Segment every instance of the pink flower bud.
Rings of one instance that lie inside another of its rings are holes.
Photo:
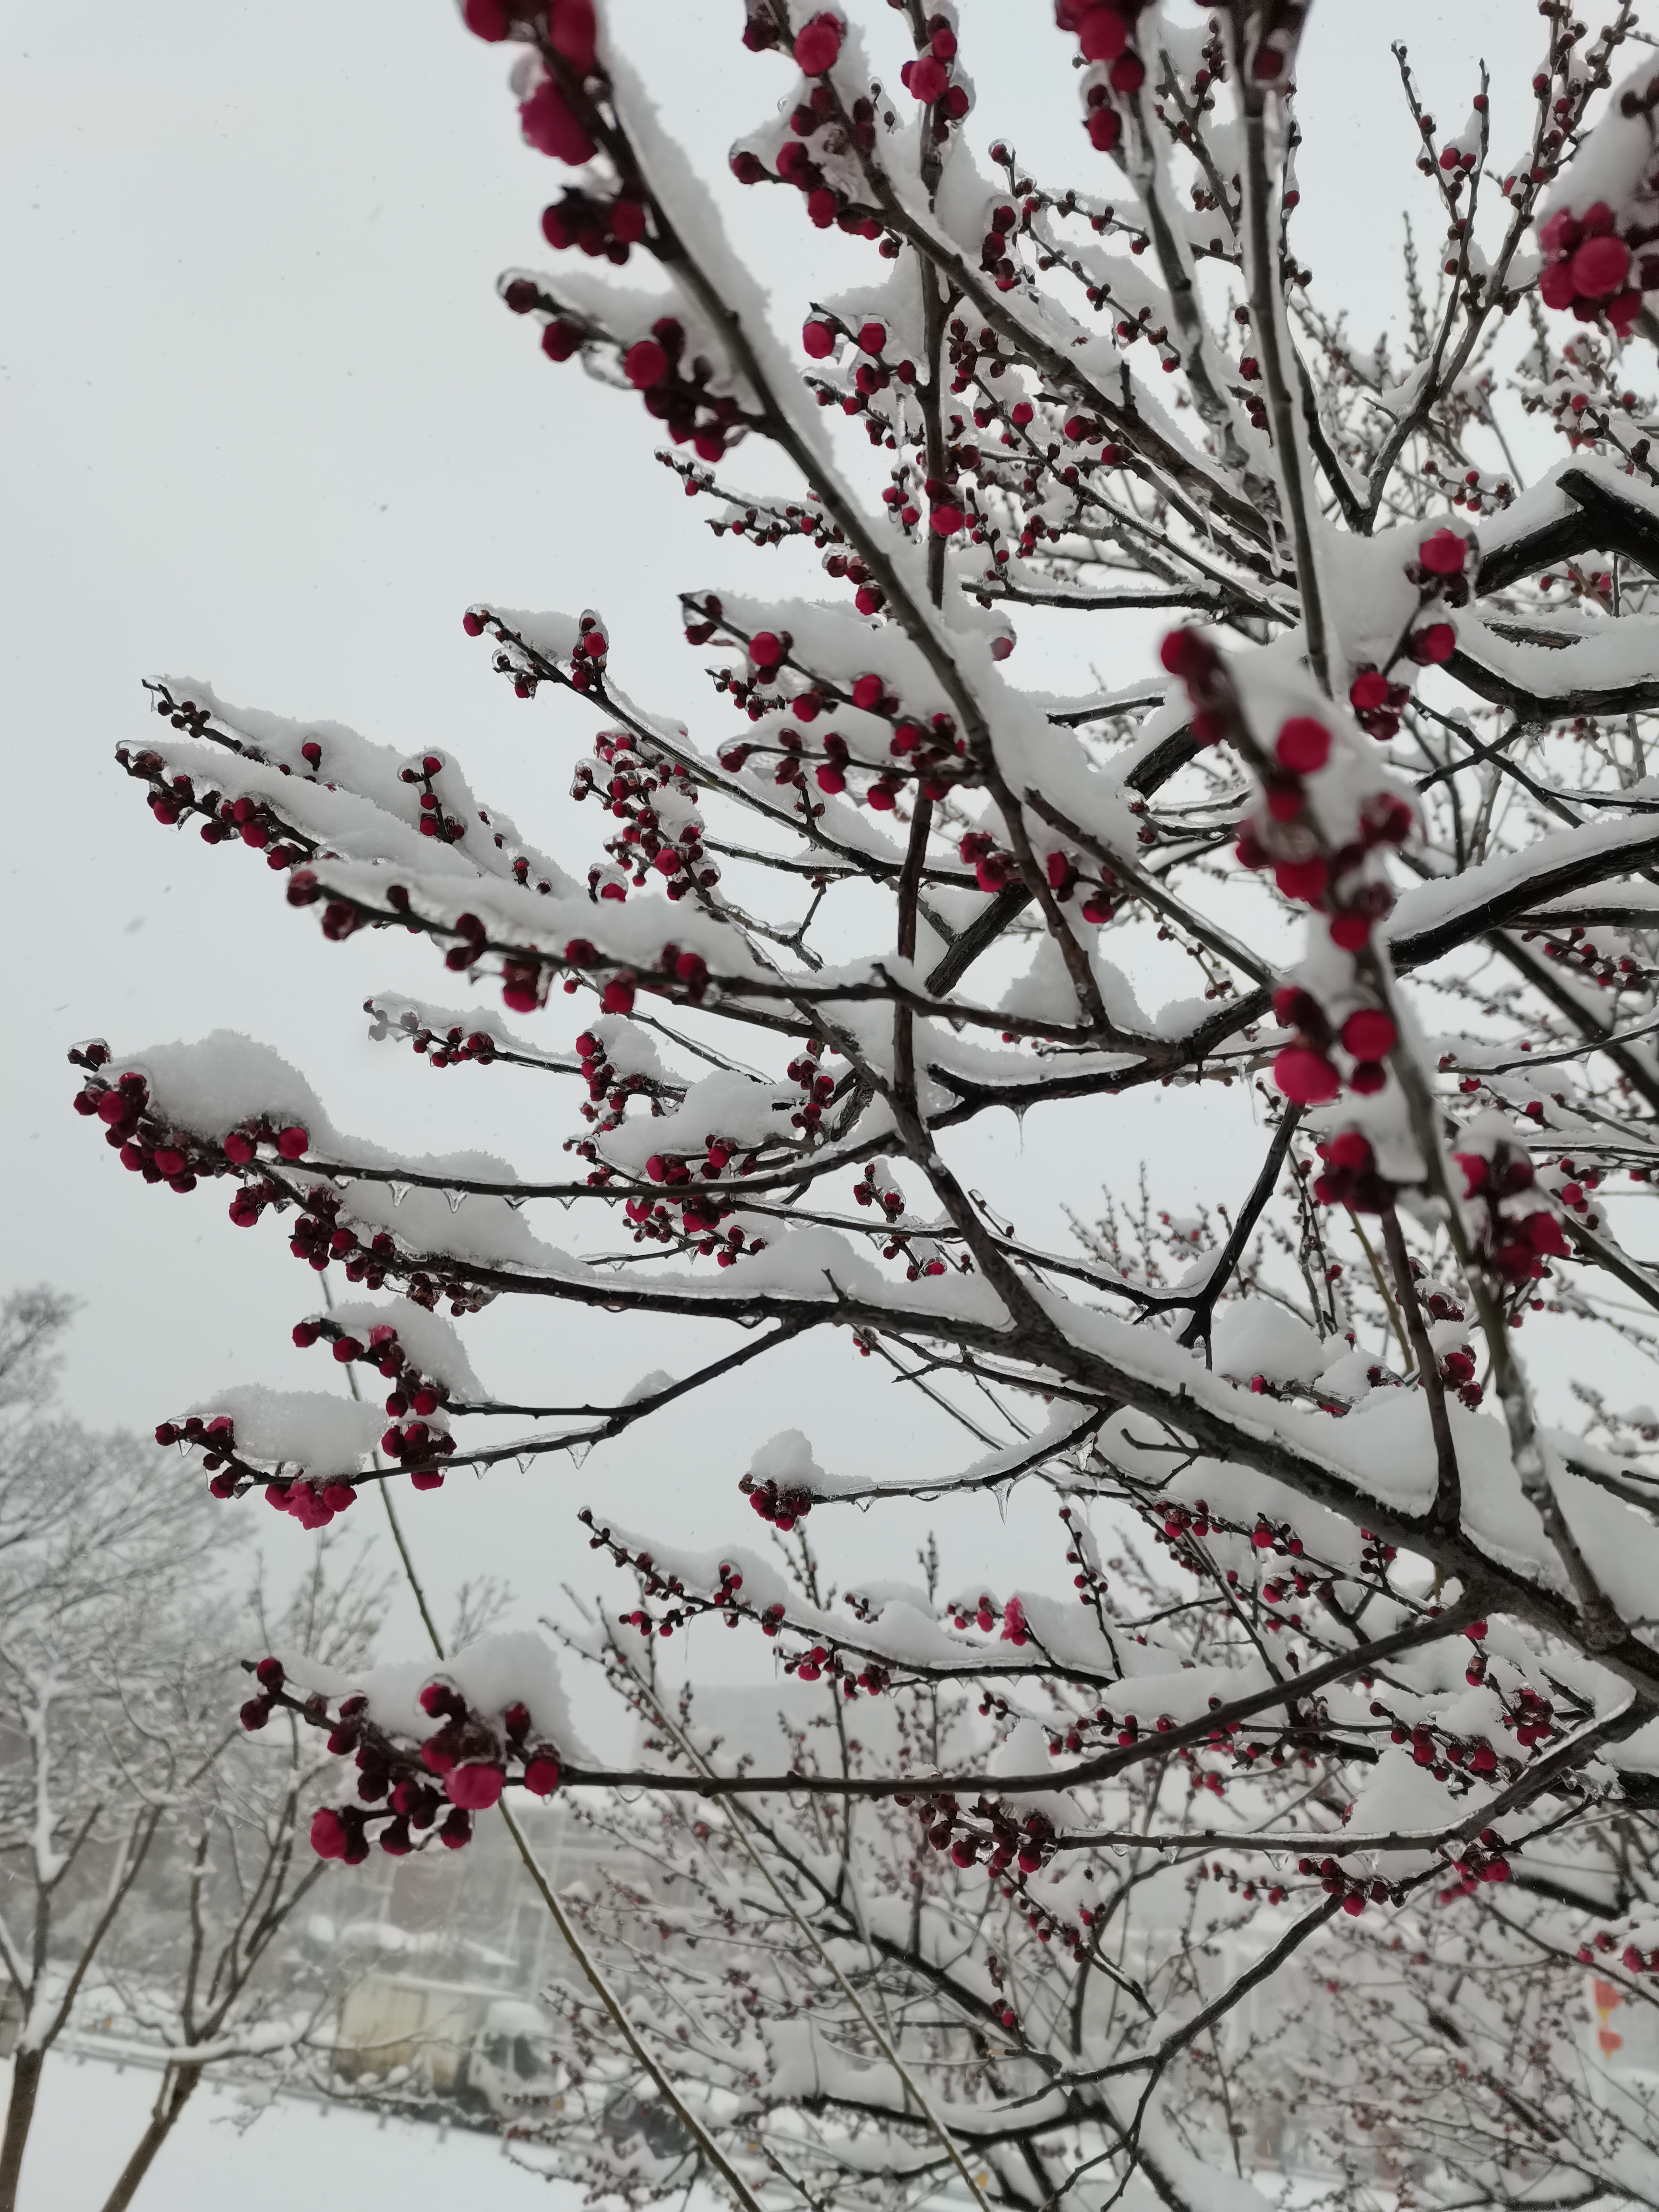
[[[1601,299],[1619,290],[1623,284],[1630,267],[1630,250],[1624,241],[1609,234],[1589,238],[1572,254],[1570,269],[1575,291],[1580,298]]]
[[[279,1132],[276,1140],[276,1149],[283,1160],[298,1161],[310,1150],[309,1133],[301,1126],[295,1124],[284,1127]]]
[[[1433,575],[1449,576],[1463,574],[1468,549],[1468,541],[1462,532],[1448,528],[1441,528],[1424,540],[1419,550],[1419,562],[1425,570]]]
[[[592,73],[596,63],[597,25],[592,0],[553,0],[548,11],[550,42],[556,52],[583,77]]]
[[[1540,297],[1546,307],[1559,311],[1571,307],[1577,295],[1571,263],[1562,260],[1547,266],[1541,273],[1539,283]]]
[[[495,1763],[471,1762],[453,1767],[445,1778],[445,1790],[453,1804],[471,1811],[485,1809],[495,1803],[501,1796],[505,1778],[503,1768]]]
[[[1082,58],[1088,62],[1111,62],[1122,52],[1129,36],[1129,23],[1115,6],[1097,3],[1086,9],[1077,26]]]
[[[1284,1096],[1293,1103],[1306,1105],[1326,1104],[1339,1095],[1341,1085],[1334,1067],[1323,1055],[1304,1047],[1291,1046],[1279,1051],[1272,1066],[1274,1082]]]
[[[1361,1009],[1348,1017],[1341,1030],[1342,1047],[1357,1060],[1380,1060],[1386,1058],[1397,1042],[1397,1029],[1390,1015],[1379,1009]]]
[[[623,354],[622,365],[625,374],[636,388],[647,389],[661,382],[667,375],[670,365],[666,351],[655,339],[641,339],[629,346]]]
[[[1316,854],[1305,860],[1280,861],[1276,864],[1274,872],[1276,886],[1286,898],[1313,904],[1324,895],[1328,882],[1328,865],[1322,856]]]
[[[520,105],[521,128],[526,142],[545,155],[575,165],[592,159],[596,150],[592,141],[569,107],[558,88],[550,78],[538,86],[532,95]]]
[[[1296,774],[1313,774],[1327,765],[1332,742],[1331,732],[1320,720],[1310,716],[1295,716],[1285,720],[1279,732],[1276,744],[1276,755],[1282,766]]]
[[[310,1840],[313,1850],[319,1856],[326,1859],[344,1857],[349,1838],[345,1827],[337,1810],[325,1807],[318,1809],[313,1817],[310,1831]]]
[[[833,67],[838,57],[845,34],[845,27],[841,18],[828,10],[813,15],[797,34],[793,45],[794,60],[805,76],[822,76]]]

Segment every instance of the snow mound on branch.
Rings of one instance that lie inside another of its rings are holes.
[[[1071,1024],[1081,1019],[1078,999],[1060,944],[1047,935],[1039,939],[1027,974],[1010,985],[1000,1002],[1000,1010],[1017,1017]],[[1121,1030],[1146,1033],[1150,1025],[1125,972],[1097,951],[1088,959],[1108,1018]]]
[[[370,1329],[386,1324],[396,1329],[398,1342],[416,1367],[424,1374],[442,1383],[453,1395],[476,1401],[485,1395],[468,1358],[458,1332],[451,1322],[401,1297],[383,1302],[358,1300],[337,1303],[326,1316],[339,1324],[342,1329],[366,1339]]]
[[[1643,62],[1614,88],[1600,118],[1576,149],[1571,161],[1559,178],[1537,219],[1540,230],[1562,208],[1581,212],[1600,201],[1619,212],[1638,196],[1654,156],[1652,121],[1642,104],[1655,72],[1652,60]],[[1626,116],[1621,103],[1627,94],[1634,96],[1637,112]]]
[[[1445,1787],[1417,1763],[1407,1747],[1390,1746],[1382,1750],[1376,1766],[1355,1800],[1346,1826],[1358,1837],[1370,1834],[1423,1832],[1426,1837],[1436,1834],[1493,1793],[1482,1790],[1472,1799],[1459,1799],[1455,1809]],[[1394,1881],[1418,1872],[1437,1856],[1432,1844],[1376,1853],[1376,1873]],[[1341,1851],[1341,1842],[1333,1837],[1333,1849]],[[1441,1725],[1451,1727],[1449,1718],[1441,1716]]]
[[[988,1771],[994,1777],[1018,1777],[1041,1773],[1052,1765],[1047,1735],[1038,1720],[1028,1715],[1021,1718],[988,1759]],[[1042,1814],[1060,1832],[1085,1825],[1082,1811],[1076,1799],[1067,1792],[1045,1790],[1006,1795],[1003,1802],[1021,1815]]]
[[[801,1431],[791,1429],[781,1431],[757,1450],[747,1471],[757,1484],[770,1480],[783,1487],[803,1487],[818,1497],[844,1497],[861,1494],[872,1486],[867,1477],[835,1475],[817,1464],[811,1443]]]
[[[799,1103],[800,1092],[795,1085],[763,1083],[738,1071],[717,1071],[692,1085],[678,1110],[654,1119],[628,1119],[603,1139],[603,1156],[613,1164],[640,1176],[653,1155],[690,1155],[702,1152],[711,1139],[719,1138],[744,1149],[756,1147],[776,1137],[780,1131],[779,1109]]]
[[[515,1172],[509,1164],[482,1152],[404,1157],[363,1140],[348,1138],[334,1125],[310,1083],[276,1050],[239,1032],[221,1030],[195,1042],[158,1045],[112,1063],[107,1072],[112,1078],[131,1068],[144,1073],[156,1117],[201,1138],[219,1143],[229,1131],[260,1116],[302,1126],[309,1135],[311,1152],[326,1158],[349,1153],[355,1164],[513,1183]]]
[[[236,1454],[251,1461],[292,1465],[314,1475],[357,1472],[376,1444],[385,1422],[379,1407],[325,1392],[280,1392],[258,1383],[219,1391],[188,1410],[206,1419],[225,1413],[234,1420]]]
[[[1414,560],[1424,526],[1415,522],[1364,538],[1328,526],[1322,533],[1322,559],[1327,569],[1335,617],[1347,655],[1357,663],[1386,664],[1392,659],[1398,639],[1416,616],[1420,595],[1407,574],[1407,565]]]
[[[532,1737],[550,1739],[567,1762],[579,1765],[598,1764],[574,1729],[556,1656],[539,1635],[526,1631],[489,1635],[447,1660],[389,1662],[350,1675],[301,1655],[277,1652],[290,1682],[301,1692],[319,1692],[331,1699],[361,1693],[375,1723],[394,1735],[425,1739],[435,1725],[419,1704],[420,1691],[434,1680],[449,1683],[465,1698],[470,1709],[501,1726],[508,1706],[522,1701],[531,1711]]]
[[[665,1370],[653,1370],[642,1376],[629,1389],[623,1393],[619,1402],[626,1406],[654,1396],[672,1386],[676,1378]]]
[[[1310,1327],[1282,1307],[1267,1299],[1254,1298],[1224,1306],[1217,1317],[1212,1339],[1216,1371],[1236,1380],[1248,1382],[1258,1375],[1274,1383],[1310,1383],[1331,1363],[1333,1351],[1346,1350],[1340,1339],[1335,1346],[1321,1340]]]

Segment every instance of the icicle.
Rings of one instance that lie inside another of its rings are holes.
[[[394,1206],[401,1206],[411,1186],[406,1182],[399,1182],[394,1180],[388,1182],[388,1187]]]
[[[593,1447],[593,1440],[590,1438],[573,1441],[567,1448],[570,1454],[573,1466],[579,1469],[585,1462]]]
[[[458,1212],[468,1194],[465,1191],[458,1191],[446,1188],[444,1194],[452,1212]]]
[[[529,1450],[519,1451],[515,1455],[517,1465],[521,1474],[528,1474],[537,1454]]]

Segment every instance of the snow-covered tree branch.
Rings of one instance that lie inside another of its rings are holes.
[[[443,1665],[331,1668],[285,1647],[262,1662],[252,1723],[284,1707],[357,1762],[312,1831],[325,1857],[462,1845],[507,1790],[566,1793],[656,1870],[580,1907],[629,2017],[571,2001],[573,2090],[544,2154],[637,2198],[684,2189],[698,2147],[682,2128],[619,2152],[602,2120],[641,2058],[766,2201],[894,2206],[945,2187],[988,2204],[1237,2203],[1290,2082],[1337,2187],[1401,2179],[1437,2204],[1658,2203],[1659,2125],[1589,2028],[1591,1990],[1644,2016],[1659,1984],[1658,1423],[1639,1396],[1565,1388],[1574,1331],[1650,1360],[1659,1285],[1641,1226],[1659,1166],[1659,794],[1646,757],[1659,705],[1659,489],[1649,381],[1659,276],[1659,72],[1627,3],[1593,26],[1543,0],[1535,53],[1468,88],[1397,48],[1400,114],[1441,243],[1410,253],[1376,343],[1356,340],[1298,258],[1297,150],[1343,118],[1297,108],[1299,0],[1058,0],[1054,19],[750,2],[728,34],[764,118],[732,153],[736,184],[795,196],[802,230],[866,242],[869,281],[831,293],[803,262],[768,295],[637,76],[625,9],[465,0],[467,28],[509,49],[524,137],[568,173],[542,218],[550,262],[501,280],[522,341],[606,384],[720,540],[720,575],[680,593],[700,708],[634,696],[629,611],[465,611],[495,672],[572,743],[574,792],[602,816],[596,851],[556,860],[473,788],[459,758],[232,705],[194,678],[151,682],[162,731],[117,753],[161,825],[264,857],[298,924],[413,939],[410,979],[369,1001],[373,1031],[479,1088],[551,1078],[574,1097],[566,1160],[403,1152],[346,1130],[275,1049],[234,1035],[150,1050],[81,1045],[76,1105],[133,1174],[206,1196],[367,1294],[300,1316],[295,1342],[388,1385],[385,1405],[247,1385],[161,1414],[225,1500],[256,1493],[313,1529],[379,1485],[582,1451],[803,1339],[902,1376],[961,1426],[962,1452],[882,1481],[846,1465],[834,1437],[744,1439],[739,1488],[775,1540],[696,1553],[586,1510],[588,1540],[638,1598],[563,1632],[643,1719],[642,1764],[588,1753],[538,1638],[489,1638]],[[454,1326],[501,1297],[733,1325],[728,1349],[611,1404],[492,1394]],[[1055,1588],[895,1581],[887,1551],[833,1590],[806,1533],[831,1514],[1024,1485],[1055,1500]],[[799,1725],[774,1753],[729,1747],[653,1671],[660,1641],[722,1621],[775,1644]],[[1060,1102],[1085,1102],[1096,1138],[1072,1177],[1072,1248],[1031,1241],[963,1146],[1007,1113],[1034,1131]],[[1206,1100],[1214,1183],[1195,1218],[1124,1178],[1117,1103],[1177,1085]],[[1011,53],[1052,77],[1054,136],[1029,160],[998,139],[992,87]],[[787,596],[746,568],[817,553],[821,596]],[[432,957],[500,1006],[410,996]]]

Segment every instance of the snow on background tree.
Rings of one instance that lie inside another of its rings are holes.
[[[0,1987],[16,2028],[0,2156],[0,2208],[13,2212],[43,2067],[169,1818],[203,1799],[211,1766],[227,1739],[226,1664],[233,1623],[212,1588],[235,1531],[211,1511],[186,1468],[133,1437],[94,1437],[52,1405],[55,1341],[68,1319],[69,1302],[37,1291],[9,1298],[0,1316]]]
[[[314,1802],[333,1763],[315,1735],[291,1712],[275,1727],[224,1731],[227,1667],[198,1670],[189,1688],[206,1724],[216,1725],[217,1754],[191,1795],[170,1808],[131,1901],[100,1954],[84,2009],[100,2014],[104,2028],[155,2050],[162,2063],[149,2118],[104,2203],[103,2212],[125,2212],[204,2081],[219,2073],[237,2075],[252,2100],[266,2100],[292,2077],[330,2082],[326,2057],[346,1977],[304,1924],[331,1867],[306,1847]],[[276,1641],[295,1640],[325,1663],[361,1667],[371,1653],[386,1592],[362,1553],[343,1565],[326,1541],[316,1548],[308,1573],[266,1632]]]
[[[1659,1279],[1632,1253],[1656,1158],[1652,576],[1659,515],[1641,393],[1659,273],[1654,64],[1626,72],[1633,6],[1593,28],[1547,0],[1531,83],[1510,62],[1449,131],[1399,55],[1444,243],[1407,264],[1404,359],[1326,317],[1296,255],[1296,62],[1304,7],[1081,4],[973,25],[909,4],[860,23],[762,0],[728,35],[775,112],[732,153],[738,181],[798,195],[803,228],[868,241],[868,283],[821,297],[804,266],[757,283],[635,76],[624,14],[467,0],[468,28],[506,44],[526,139],[576,173],[543,216],[554,264],[501,285],[546,353],[611,383],[734,550],[681,604],[714,702],[682,720],[629,698],[627,609],[549,616],[481,600],[465,617],[520,697],[558,699],[599,848],[562,867],[471,789],[458,758],[230,706],[194,678],[152,685],[171,733],[118,752],[160,822],[258,852],[328,938],[404,931],[504,1007],[377,996],[373,1030],[479,1083],[563,1077],[586,1086],[568,1163],[402,1153],[339,1130],[294,1067],[241,1036],[131,1054],[84,1045],[77,1107],[148,1182],[228,1186],[234,1224],[277,1223],[298,1260],[376,1294],[302,1317],[295,1340],[387,1382],[386,1407],[246,1385],[166,1419],[225,1498],[252,1490],[311,1529],[403,1472],[414,1487],[696,1417],[698,1387],[807,1334],[908,1376],[971,1432],[961,1458],[878,1481],[800,1434],[729,1443],[772,1541],[692,1555],[592,1512],[590,1541],[639,1595],[566,1631],[647,1718],[647,1766],[605,1765],[577,1740],[550,1652],[534,1638],[490,1638],[449,1662],[336,1674],[281,1654],[256,1703],[301,1711],[357,1763],[313,1834],[325,1856],[459,1844],[507,1789],[567,1790],[660,1856],[664,1886],[586,1905],[631,2023],[575,2006],[569,2048],[585,2080],[671,2087],[738,2196],[890,2204],[947,2185],[990,2203],[1217,2203],[1274,2149],[1251,2126],[1291,2086],[1333,2170],[1457,2203],[1652,2194],[1655,2124],[1587,2029],[1590,1976],[1640,2016],[1659,1963],[1650,1813],[1659,1760],[1650,1411],[1558,1384],[1569,1322],[1646,1353]],[[502,1296],[740,1325],[728,1353],[611,1405],[505,1402],[477,1376],[455,1323]],[[807,1538],[810,1516],[1026,1482],[1054,1494],[1057,1569],[1046,1589],[896,1579],[890,1546],[831,1589]],[[726,1749],[653,1671],[659,1640],[716,1618],[763,1633],[817,1708],[774,1759]],[[963,1133],[1088,1101],[1075,1206],[1107,1214],[1060,1252],[1019,1237],[1019,1178],[981,1190],[958,1164]],[[1113,1102],[1148,1085],[1206,1086],[1214,1194],[1195,1219],[1138,1196],[1114,1139]],[[599,2092],[570,2099],[538,2155],[642,2197],[685,2186],[689,2137],[617,2149]],[[1008,59],[1048,70],[1074,152],[1023,161],[978,94]],[[1062,693],[1007,668],[1022,608],[1080,618],[1096,686]],[[781,600],[745,573],[748,547],[817,549],[824,596]],[[1149,608],[1171,611],[1156,665],[1113,625]]]

